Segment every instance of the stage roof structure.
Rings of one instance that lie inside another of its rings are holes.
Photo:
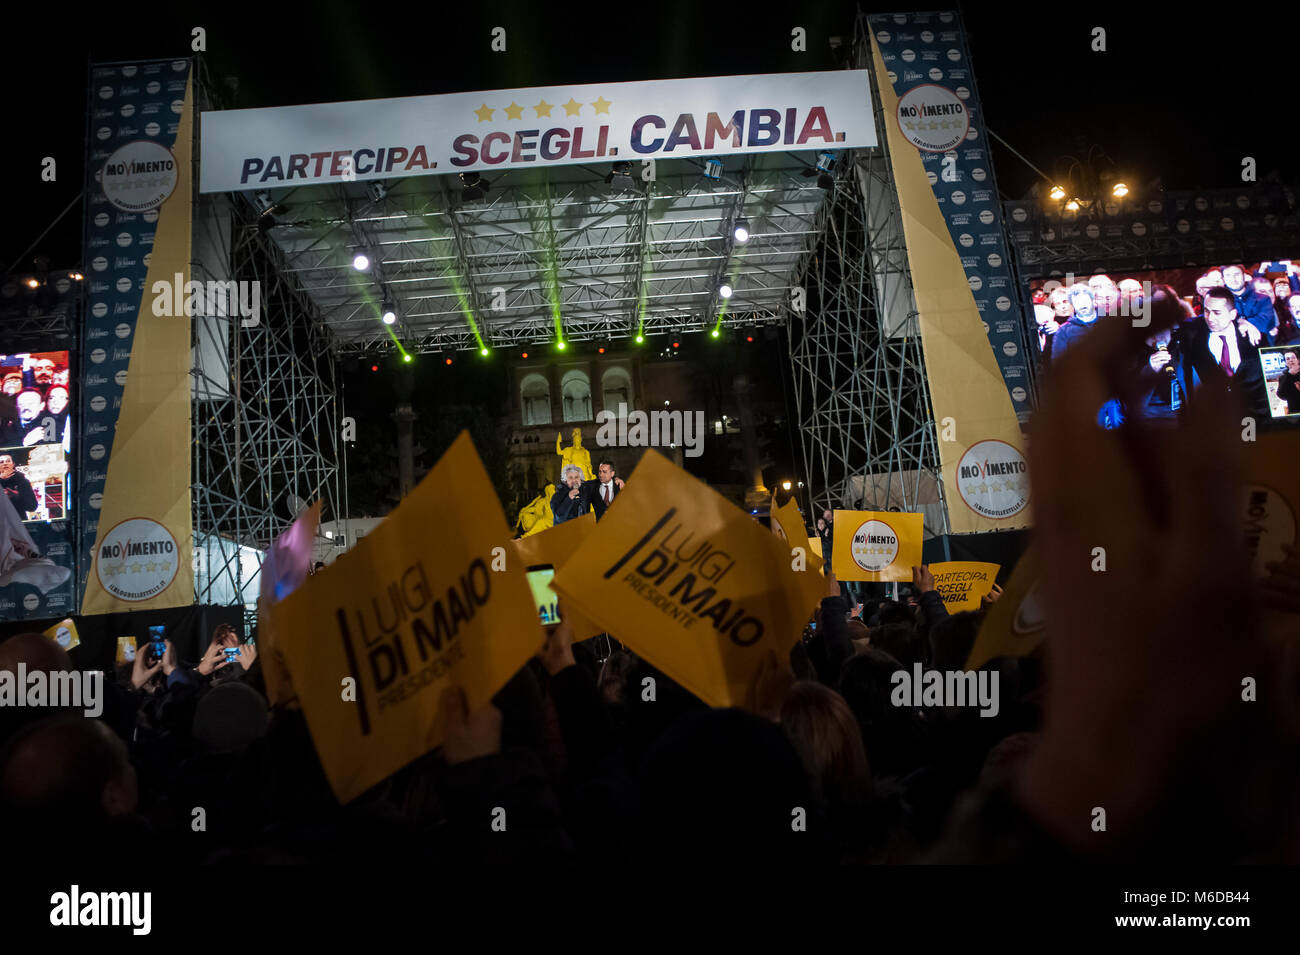
[[[612,162],[486,172],[487,191],[480,198],[466,198],[464,182],[454,174],[311,185],[239,193],[240,201],[250,201],[265,233],[283,254],[282,272],[313,300],[338,356],[377,356],[396,350],[414,353],[553,344],[557,341],[610,340],[711,330],[717,325],[782,324],[794,283],[821,232],[829,193],[819,185],[817,150],[724,156],[717,180],[706,176],[706,163],[695,159],[659,159],[648,182],[640,162],[632,163],[622,184],[606,182]],[[396,305],[397,323],[384,326],[380,313],[386,300]],[[746,220],[750,237],[743,245],[733,235],[737,221]],[[368,271],[356,271],[352,260],[359,252],[371,259]],[[719,295],[724,281],[735,289],[729,301]]]

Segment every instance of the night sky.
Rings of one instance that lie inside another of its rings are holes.
[[[7,13],[8,53],[0,62],[12,115],[2,152],[8,204],[0,268],[13,262],[81,189],[87,62],[188,56],[191,27],[206,27],[209,70],[214,78],[239,77],[236,106],[266,106],[556,84],[828,69],[835,67],[827,39],[852,36],[854,3],[788,3],[786,15],[778,5],[708,4],[693,0],[569,4],[528,1],[448,7],[345,3],[222,5],[196,15],[159,5],[98,5],[93,13],[64,16],[41,4],[25,4]],[[1294,183],[1299,139],[1291,129],[1291,58],[1281,8],[1233,20],[1201,18],[1173,5],[1135,10],[1132,4],[1089,4],[1086,13],[1042,8],[1031,20],[1009,19],[1004,4],[963,5],[977,82],[990,129],[1049,173],[1058,157],[1095,142],[1138,184],[1160,177],[1167,189],[1238,185],[1243,155],[1256,157],[1260,179],[1273,170]],[[40,246],[56,266],[76,264],[80,254],[80,211],[74,209]],[[1020,198],[1036,179],[1035,172],[994,142],[995,169],[1004,198]],[[40,162],[47,155],[58,159],[59,181],[40,182]],[[808,30],[808,52],[790,51],[790,29],[798,25]],[[508,52],[490,52],[490,30],[497,25],[507,29]],[[885,3],[866,10],[952,9],[950,5]],[[1106,27],[1108,52],[1091,51],[1091,30]]]

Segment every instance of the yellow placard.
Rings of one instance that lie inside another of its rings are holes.
[[[836,510],[833,515],[833,543],[832,568],[837,578],[843,581],[911,581],[912,567],[922,564],[923,517],[918,513]]]
[[[814,571],[793,572],[789,548],[743,511],[654,451],[647,450],[617,500],[584,544],[558,572],[554,584],[564,600],[710,705],[723,707],[741,704],[756,672],[771,651],[783,661],[825,589],[824,579]]]
[[[385,520],[348,552],[269,608],[275,632],[325,772],[339,801],[347,802],[442,742],[444,730],[438,711],[442,692],[453,686],[462,687],[471,710],[482,707],[543,646],[544,634],[537,617],[523,567],[504,547],[510,532],[485,468],[467,433],[463,431],[425,479]]]
[[[785,541],[792,550],[797,546],[804,547],[805,560],[809,569],[820,572],[823,563],[820,554],[820,540],[815,551],[811,551],[811,540],[808,536],[801,513],[792,498],[780,507],[769,510],[772,532]]]
[[[1045,610],[1040,589],[1041,569],[1036,556],[1036,549],[1031,545],[1022,555],[999,599],[989,610],[966,663],[966,670],[975,670],[994,658],[1006,656],[1015,657],[1027,655],[1041,643],[1045,634]]]
[[[1000,568],[998,564],[973,561],[950,561],[928,565],[936,590],[940,595],[949,613],[980,609],[982,598],[992,591]]]
[[[133,636],[118,636],[116,643],[115,661],[117,665],[121,665],[125,663],[133,663],[137,651],[136,638]]]
[[[1300,629],[1300,557],[1289,555],[1285,548],[1300,546],[1300,438],[1300,431],[1260,433],[1256,441],[1248,444],[1245,482],[1240,492],[1244,539],[1250,556],[1252,578],[1259,584],[1265,612],[1264,621],[1266,632],[1272,636],[1293,638]]]
[[[65,618],[43,632],[65,650],[71,650],[80,644],[79,635],[74,621],[70,618]]]
[[[575,552],[596,527],[595,513],[589,512],[581,516],[544,530],[534,535],[524,537],[510,542],[522,566],[551,565],[558,570]],[[587,619],[576,609],[566,604],[562,611],[572,628],[574,640],[584,640],[602,633],[603,629]]]
[[[824,555],[822,549],[822,542],[820,537],[809,537],[809,545],[813,552],[824,562]]]

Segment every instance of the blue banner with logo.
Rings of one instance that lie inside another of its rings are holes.
[[[87,292],[81,361],[84,396],[84,427],[80,450],[79,510],[82,548],[78,593],[84,593],[100,526],[106,482],[142,304],[154,298],[145,287],[162,206],[181,182],[188,182],[188,171],[178,170],[174,151],[181,125],[191,64],[188,58],[92,66],[89,79],[87,186],[84,256]]]
[[[1018,420],[1027,421],[1031,408],[1020,293],[1012,278],[1011,264],[1003,233],[1001,208],[980,105],[963,27],[956,12],[871,15],[869,21],[899,103],[897,116],[886,119],[897,123],[904,137],[919,150],[938,203],[959,254],[995,356],[1006,383]]]

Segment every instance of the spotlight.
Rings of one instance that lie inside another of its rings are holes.
[[[598,353],[603,354],[605,353],[605,348],[603,347],[599,347],[598,349]]]
[[[725,283],[720,286],[719,291],[720,296],[725,299],[732,298],[733,290],[731,285]]]
[[[604,181],[607,185],[612,185],[621,189],[628,189],[633,188],[635,184],[631,175],[632,169],[632,163],[628,161],[620,161],[613,164],[611,172],[605,176]]]
[[[1122,182],[1117,182],[1112,188],[1112,194],[1114,197],[1121,198],[1125,196],[1130,192],[1126,184]]]
[[[753,341],[753,336],[749,334],[746,338],[746,342],[752,343]]]
[[[715,159],[710,159],[705,162],[703,174],[705,178],[712,180],[719,180],[721,176],[723,168],[721,160]]]
[[[679,342],[673,342],[671,346],[675,349],[679,347]]]
[[[833,167],[835,159],[834,153],[828,152],[822,152],[818,154],[816,168],[821,172],[830,172]]]
[[[1052,200],[1059,201],[1065,197],[1065,191],[1060,185],[1054,185],[1050,191],[1049,195]]]
[[[526,360],[529,356],[528,352],[522,352],[522,358]]]
[[[38,288],[41,284],[39,280],[33,277],[28,279],[27,279],[25,283],[29,288],[34,289]]]
[[[711,332],[711,336],[716,339],[720,336],[720,331],[718,328],[714,328]]]
[[[372,364],[371,369],[372,372],[378,372],[379,368],[380,367],[376,364]]]
[[[563,350],[566,348],[566,344],[563,340],[557,341],[557,347],[559,350]]]
[[[409,363],[413,361],[413,356],[409,354],[406,354],[403,356],[403,360],[405,363]]]
[[[791,490],[792,484],[790,480],[786,480],[782,482],[782,488],[787,491]]]
[[[449,357],[445,359],[445,364],[449,366],[450,365],[452,364],[452,359]]]
[[[638,334],[635,339],[636,344],[641,344],[644,342],[644,338],[642,335]]]
[[[1076,211],[1081,207],[1077,199],[1071,199],[1065,206],[1066,209],[1073,212]]]
[[[459,174],[463,187],[461,195],[463,201],[468,202],[483,198],[490,187],[490,183],[482,178],[478,172],[464,172]]]
[[[750,235],[748,227],[748,221],[745,219],[739,219],[735,225],[733,234],[736,242],[742,244],[747,242]]]
[[[489,353],[489,349],[486,347],[481,347],[480,351],[480,355],[486,357]]]
[[[389,302],[385,302],[382,307],[382,320],[384,324],[391,325],[395,323],[397,317],[394,305]]]
[[[355,255],[352,264],[354,269],[358,271],[364,271],[368,269],[370,264],[369,258],[365,254],[359,253]]]
[[[84,275],[79,272],[72,272],[69,277],[75,281],[84,281]]]

